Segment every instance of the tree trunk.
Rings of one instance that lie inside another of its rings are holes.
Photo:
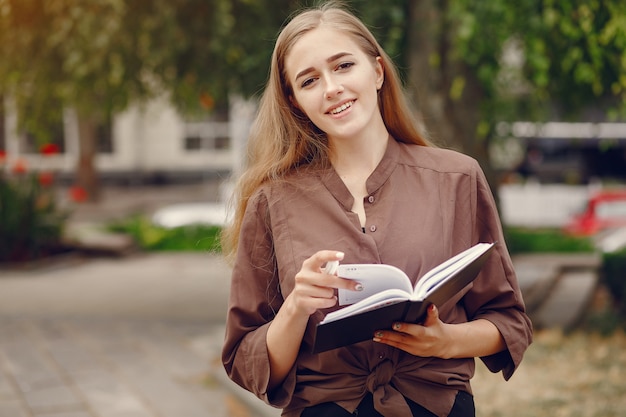
[[[79,139],[79,151],[76,175],[76,184],[86,191],[88,200],[92,202],[100,201],[100,185],[98,175],[95,166],[95,162],[97,138],[97,124],[93,116],[81,114],[79,113],[78,117]]]
[[[408,54],[407,61],[409,69],[408,76],[408,89],[412,100],[416,105],[425,126],[434,142],[444,146],[453,136],[446,121],[443,91],[443,74],[440,70],[439,45],[441,26],[441,14],[437,4],[437,0],[426,0],[414,1],[408,0],[407,5],[407,14],[409,22],[407,26],[407,48]]]
[[[464,63],[454,58],[453,43],[455,26],[448,18],[448,0],[420,0],[407,2],[407,14],[409,21],[407,28],[407,44],[409,71],[409,92],[413,102],[417,104],[422,119],[434,142],[443,147],[456,149],[473,157],[479,162],[497,199],[497,179],[489,159],[487,137],[479,137],[478,128],[481,117],[480,103],[483,99],[482,87],[471,69]]]

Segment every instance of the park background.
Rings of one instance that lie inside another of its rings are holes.
[[[240,172],[246,136],[267,75],[273,41],[285,19],[307,1],[147,0],[140,1],[0,0],[0,258],[4,272],[36,268],[62,255],[132,257],[144,251],[215,251],[232,180]],[[483,385],[482,415],[544,415],[617,416],[623,408],[624,383],[618,378],[625,370],[622,302],[626,269],[623,251],[602,252],[595,237],[571,237],[561,231],[571,215],[596,191],[625,187],[626,170],[626,6],[622,1],[393,0],[384,2],[356,0],[346,2],[369,26],[400,69],[415,110],[436,143],[470,154],[482,164],[500,206],[509,244],[516,259],[545,259],[559,253],[559,263],[532,267],[525,296],[536,306],[537,339],[518,375],[505,385],[478,371],[477,397]],[[539,307],[564,282],[563,270],[593,277],[579,286],[581,303],[565,322],[551,323]]]

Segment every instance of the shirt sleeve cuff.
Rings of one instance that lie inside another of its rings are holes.
[[[270,374],[269,357],[266,340],[269,322],[253,332],[248,334],[242,343],[241,350],[244,353],[243,358],[247,375],[247,385],[254,394],[269,405],[278,408],[285,408],[290,402],[295,390],[296,382],[296,369],[294,365],[283,382],[273,390],[268,392]]]
[[[500,315],[486,315],[481,317],[492,322],[500,332],[504,340],[506,346],[505,350],[489,356],[481,357],[481,359],[488,369],[494,373],[501,371],[505,380],[509,380],[522,361],[524,353],[532,340],[532,331],[529,324],[525,319],[525,315],[515,310],[508,310],[505,318]]]

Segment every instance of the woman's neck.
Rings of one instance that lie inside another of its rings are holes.
[[[371,174],[381,161],[385,153],[388,141],[388,134],[385,130],[384,134],[370,135],[361,138],[357,138],[338,140],[334,141],[331,146],[331,162],[336,172],[343,178],[346,176],[366,178]]]
[[[354,198],[351,210],[358,216],[359,222],[361,227],[366,226],[366,214],[363,200],[367,195],[367,180],[383,158],[388,142],[388,134],[378,135],[379,136],[370,135],[366,137],[341,140],[332,143],[331,150],[331,162],[336,172]]]
[[[381,116],[371,121],[367,126],[358,132],[354,132],[352,136],[336,137],[329,137],[330,155],[330,160],[334,168],[340,175],[345,174],[371,174],[383,157],[388,143],[389,133]]]

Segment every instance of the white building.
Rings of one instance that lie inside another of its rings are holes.
[[[255,110],[255,104],[236,98],[231,101],[230,119],[234,123],[214,121],[190,122],[184,119],[166,99],[161,98],[142,105],[134,105],[113,117],[100,151],[96,155],[96,169],[102,177],[129,179],[141,181],[169,177],[199,177],[237,170],[241,160],[241,153]],[[76,113],[70,109],[64,111],[62,131],[62,154],[44,157],[17,127],[17,116],[9,100],[5,100],[4,131],[0,133],[0,148],[6,152],[5,168],[9,170],[13,161],[24,160],[30,170],[54,170],[62,175],[69,176],[75,172],[79,145]]]

